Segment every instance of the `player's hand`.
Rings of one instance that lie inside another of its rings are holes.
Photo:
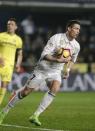
[[[15,69],[16,67],[16,72],[19,73],[21,69],[20,65],[17,65],[16,63]]]
[[[0,67],[4,67],[5,66],[4,59],[2,58],[0,58]]]
[[[67,79],[69,76],[69,72],[71,71],[67,69],[64,73],[63,75],[63,79]]]
[[[60,58],[57,58],[57,62],[60,63],[66,63],[70,61],[71,60],[71,56],[70,56],[66,58],[65,59],[62,55]]]

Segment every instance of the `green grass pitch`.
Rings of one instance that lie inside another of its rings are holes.
[[[20,101],[9,113],[5,119],[3,123],[4,125],[2,126],[0,126],[0,131],[30,131],[28,130],[35,131],[46,131],[44,130],[51,131],[58,130],[58,131],[62,130],[63,131],[95,131],[95,92],[74,92],[68,93],[70,92],[64,93],[66,92],[60,93],[58,93],[53,103],[49,107],[40,117],[40,121],[42,122],[42,126],[38,127],[32,124],[28,121],[29,116],[33,114],[33,113],[36,109],[44,94],[45,93],[38,92],[34,92],[27,97]],[[9,95],[8,93],[1,107],[0,108],[2,108],[6,104],[8,100],[7,99]],[[7,124],[11,126],[6,127],[5,124]],[[13,125],[16,125],[21,127],[18,127],[12,126]]]

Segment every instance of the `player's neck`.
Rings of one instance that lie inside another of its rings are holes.
[[[8,32],[8,31],[6,32],[10,35],[15,35],[15,33],[13,32]]]
[[[71,38],[68,32],[66,32],[66,36],[69,41],[72,41],[73,40],[72,36]]]

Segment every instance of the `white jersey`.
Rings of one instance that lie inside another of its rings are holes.
[[[45,71],[45,70],[48,71],[53,71],[57,70],[55,71],[60,71],[62,70],[65,63],[60,63],[48,61],[43,59],[45,55],[49,54],[54,55],[57,50],[61,48],[68,49],[69,49],[71,54],[72,60],[74,62],[76,61],[78,54],[80,50],[80,46],[78,42],[74,39],[71,41],[67,40],[69,39],[67,38],[65,33],[59,33],[61,34],[56,34],[49,39],[46,46],[45,47],[41,55],[41,57],[36,68],[37,69],[39,69]]]

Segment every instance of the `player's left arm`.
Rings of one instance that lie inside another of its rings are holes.
[[[73,66],[77,59],[80,49],[80,47],[76,49],[74,54],[72,55],[72,59],[67,63],[66,64],[66,68],[65,69],[63,78],[66,79],[68,78],[71,70]]]
[[[15,68],[16,68],[16,72],[20,72],[22,60],[23,58],[23,52],[22,48],[23,46],[23,42],[21,38],[22,37],[17,36],[17,45],[16,43],[17,51],[17,58]]]
[[[23,56],[22,51],[22,49],[18,49],[17,52],[17,60],[16,64],[15,68],[16,66],[16,71],[19,72],[20,72],[21,65]]]
[[[68,61],[70,62],[66,63],[66,67],[64,71],[63,78],[66,79],[70,76],[69,75],[70,71],[74,64],[74,62],[72,61]]]

